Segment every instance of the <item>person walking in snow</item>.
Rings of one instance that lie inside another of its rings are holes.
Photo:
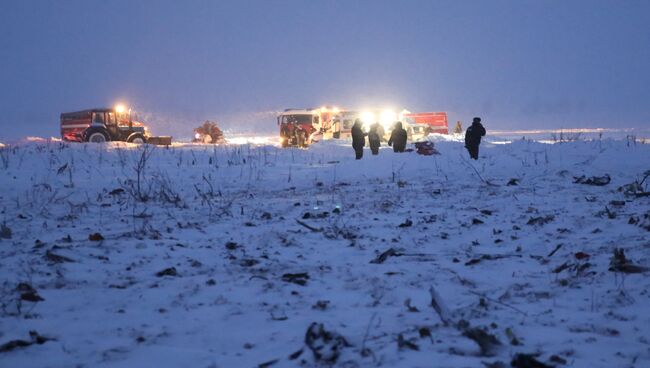
[[[361,121],[357,118],[351,130],[352,140],[352,146],[355,151],[357,161],[363,157],[363,149],[365,145],[365,139],[366,133],[363,132]]]
[[[388,145],[393,147],[394,152],[398,153],[404,152],[406,146],[407,138],[407,132],[402,127],[402,123],[398,121],[395,125],[391,133],[391,135],[388,141]]]
[[[481,142],[481,138],[486,135],[486,131],[481,122],[480,124],[481,120],[478,116],[473,119],[472,125],[466,130],[465,135],[465,146],[468,151],[471,158],[477,161],[479,152],[479,146]]]
[[[453,133],[456,134],[462,134],[463,131],[461,122],[459,121],[458,120],[454,128]]]
[[[380,124],[377,122],[370,126],[370,129],[368,133],[368,139],[370,148],[373,155],[378,155],[381,139],[379,134],[379,130]]]

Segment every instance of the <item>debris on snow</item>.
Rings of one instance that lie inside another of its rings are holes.
[[[516,353],[511,362],[511,367],[516,368],[554,368],[553,366],[540,362],[537,358],[540,354],[532,354]]]
[[[531,217],[527,223],[527,225],[540,225],[538,226],[544,225],[554,220],[556,216],[552,215],[547,215],[545,216],[535,217]]]
[[[293,283],[299,285],[304,286],[307,284],[307,280],[310,278],[308,272],[303,272],[305,273],[286,273],[282,275],[282,280],[286,282]]]
[[[343,336],[333,331],[329,331],[325,329],[323,324],[313,322],[309,327],[306,332],[304,341],[306,346],[311,350],[316,361],[320,361],[328,363],[335,363],[339,357],[342,349],[351,346]]]
[[[37,331],[29,331],[30,340],[12,340],[1,345],[0,346],[0,353],[9,352],[16,349],[21,348],[27,347],[35,344],[37,345],[41,345],[49,341],[53,341],[56,339],[40,335]]]
[[[159,277],[170,276],[174,277],[179,276],[175,267],[168,267],[170,268],[166,268],[156,273],[156,276]]]
[[[574,177],[574,183],[579,184],[591,185],[598,186],[604,186],[610,183],[611,181],[611,177],[607,174],[605,175],[600,177],[596,176],[594,176],[587,178],[586,176]]]
[[[634,264],[626,258],[624,250],[621,248],[615,248],[612,256],[610,260],[609,271],[627,273],[642,273],[650,271],[650,268]]]
[[[91,241],[100,241],[104,240],[104,237],[99,233],[92,233],[94,234],[90,234],[88,238]]]

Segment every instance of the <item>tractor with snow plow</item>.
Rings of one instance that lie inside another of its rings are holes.
[[[148,128],[141,122],[133,121],[131,117],[131,111],[119,105],[114,108],[98,108],[60,114],[60,122],[61,136],[64,141],[101,143],[111,141],[121,141],[135,143],[148,143],[162,145],[171,145],[171,137],[167,136],[161,136],[155,137],[150,135]]]

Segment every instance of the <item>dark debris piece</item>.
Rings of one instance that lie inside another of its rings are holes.
[[[307,280],[310,278],[307,272],[303,273],[286,273],[282,275],[282,280],[286,282],[292,283],[303,286],[307,284]]]
[[[481,356],[494,356],[497,352],[502,343],[493,335],[480,328],[468,328],[464,330],[463,335],[464,336],[474,341],[479,345],[481,352]]]
[[[16,289],[21,295],[20,299],[25,301],[36,302],[45,301],[37,292],[35,288],[31,285],[24,282],[22,282],[17,285]]]
[[[401,228],[407,227],[411,227],[413,224],[412,220],[408,219],[406,219],[405,222],[404,222],[397,226]]]
[[[94,234],[90,234],[88,238],[91,241],[100,241],[104,240],[104,237],[99,233],[92,233]]]
[[[543,363],[536,359],[539,354],[531,354],[517,353],[513,358],[511,362],[511,367],[516,368],[554,368],[554,366]]]
[[[24,340],[12,340],[4,344],[0,345],[0,353],[4,352],[8,352],[18,348],[28,347],[28,346],[36,344],[39,345],[43,344],[49,341],[54,341],[55,339],[38,334],[38,332],[34,331],[29,331],[30,341]]]
[[[609,271],[615,272],[630,273],[642,273],[650,271],[650,268],[637,265],[633,263],[626,258],[624,250],[621,248],[615,248],[613,255],[610,260]]]
[[[606,175],[600,177],[596,176],[594,176],[587,178],[586,176],[574,177],[574,183],[579,184],[591,185],[598,186],[603,186],[608,184],[611,182],[611,178],[608,174],[604,174]]]
[[[369,262],[375,264],[380,264],[384,262],[390,257],[398,257],[403,255],[403,254],[399,252],[394,248],[389,248],[389,249],[383,252],[374,259]]]
[[[555,219],[555,215],[546,215],[548,216],[532,217],[531,217],[527,223],[527,225],[543,225],[548,223],[554,220]]]
[[[339,356],[343,348],[351,346],[343,336],[333,331],[328,331],[325,329],[323,324],[313,322],[306,331],[304,343],[311,350],[314,356],[315,360],[330,363],[335,363]]]
[[[407,349],[417,351],[419,351],[419,346],[413,342],[405,339],[403,335],[404,334],[399,333],[397,342],[398,346],[398,349],[401,350]]]
[[[45,255],[45,259],[53,263],[71,263],[75,262],[73,259],[60,255],[54,253],[49,250],[48,250]]]
[[[175,267],[170,267],[156,273],[156,275],[157,277],[172,276],[174,277],[179,276]]]

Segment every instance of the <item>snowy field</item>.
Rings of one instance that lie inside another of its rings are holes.
[[[0,147],[0,367],[376,367],[650,367],[650,195],[650,178],[643,179],[650,166],[650,145],[624,139],[583,140],[554,144],[493,138],[481,146],[481,160],[470,162],[461,142],[436,141],[440,155],[395,154],[384,146],[379,155],[355,162],[352,147],[325,141],[306,150],[277,148],[262,141],[255,144],[216,146],[187,144],[164,148],[115,143],[103,145],[27,142]],[[616,248],[624,250],[625,256],[612,257]]]

